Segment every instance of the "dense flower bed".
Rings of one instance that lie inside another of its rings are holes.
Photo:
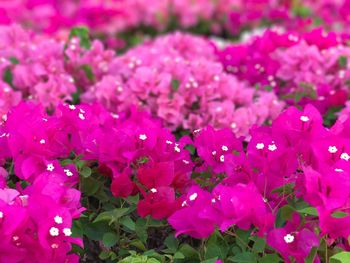
[[[347,32],[349,1],[175,1],[120,1],[7,1],[0,5],[0,23],[7,24],[0,28],[0,262],[119,262],[123,263],[198,262],[210,263],[349,262],[350,212],[350,171],[349,36]],[[155,36],[142,38],[137,46],[125,46],[122,53],[113,42],[117,33],[134,37],[130,30],[139,30]],[[205,33],[210,37],[178,31],[180,29]],[[226,37],[229,33],[237,39],[233,43]],[[323,27],[312,28],[315,22],[324,23]],[[88,25],[91,31],[85,27],[71,27],[83,24]],[[259,28],[270,24],[275,25],[267,29]]]

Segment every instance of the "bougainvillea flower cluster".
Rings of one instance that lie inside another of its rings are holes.
[[[225,67],[226,71],[236,76],[241,80],[245,80],[258,88],[263,89],[274,90],[277,95],[292,104],[296,103],[301,105],[312,102],[316,106],[323,112],[329,108],[335,106],[343,106],[348,97],[348,88],[349,68],[348,64],[349,50],[345,43],[347,38],[333,32],[327,33],[320,28],[306,33],[295,33],[291,32],[281,33],[277,31],[268,30],[261,36],[255,36],[248,42],[231,45],[219,52],[219,56]]]
[[[308,1],[242,0],[195,1],[179,0],[153,1],[38,1],[4,1],[0,6],[0,148],[0,262],[47,262],[190,263],[195,262],[218,263],[231,262],[294,263],[348,262],[350,253],[350,105],[349,98],[350,74],[349,23],[350,1]]]
[[[125,110],[132,104],[139,105],[156,116],[163,118],[167,127],[172,129],[183,128],[193,130],[204,127],[209,124],[217,128],[230,127],[239,135],[246,135],[253,124],[261,124],[276,117],[283,107],[283,102],[279,101],[273,93],[264,91],[258,91],[224,72],[222,66],[216,60],[213,46],[207,40],[182,33],[174,33],[146,43],[128,51],[125,55],[116,58],[110,65],[109,73],[87,91],[82,97],[84,102],[92,102],[97,101],[105,105],[114,112]]]

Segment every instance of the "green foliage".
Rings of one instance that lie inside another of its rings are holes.
[[[70,31],[69,38],[70,39],[74,37],[78,37],[80,41],[80,45],[81,47],[86,49],[90,49],[91,45],[90,39],[89,32],[88,28],[84,27],[75,27]]]

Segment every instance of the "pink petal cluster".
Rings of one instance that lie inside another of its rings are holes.
[[[205,39],[178,32],[156,38],[128,51],[126,54],[116,58],[110,65],[109,73],[87,91],[83,96],[83,101],[88,102],[98,101],[114,112],[118,112],[128,109],[131,104],[136,104],[164,120],[166,126],[173,130],[181,127],[192,130],[204,127],[209,124],[217,128],[230,127],[239,135],[246,135],[253,124],[261,124],[276,117],[283,107],[283,103],[277,100],[273,93],[256,90],[239,81],[234,77],[224,72],[222,66],[216,61],[213,46]]]
[[[175,228],[177,235],[186,234],[199,238],[208,237],[217,226],[223,232],[233,226],[247,230],[254,226],[258,235],[267,235],[267,242],[281,253],[287,263],[292,255],[297,262],[303,262],[313,247],[319,246],[319,237],[314,230],[318,227],[321,231],[320,235],[326,237],[328,243],[342,246],[346,243],[350,232],[348,227],[350,216],[349,206],[350,198],[349,185],[350,171],[349,160],[350,118],[344,121],[339,121],[330,129],[323,127],[321,114],[312,105],[307,105],[302,112],[291,106],[273,122],[271,127],[256,127],[251,130],[251,137],[245,152],[240,141],[228,130],[213,130],[211,126],[196,133],[194,143],[201,161],[198,172],[212,172],[211,184],[215,187],[210,191],[193,186],[183,198],[182,208],[169,217],[169,223]],[[317,210],[318,216],[305,217],[306,221],[301,222],[297,213],[283,228],[274,228],[277,211],[283,207],[291,196],[301,198]],[[280,195],[276,190],[292,184],[293,188],[292,193]]]
[[[74,254],[68,254],[72,248],[72,242],[82,247],[82,242],[80,239],[71,237],[72,231],[72,219],[79,218],[80,214],[83,209],[80,206],[80,192],[72,187],[72,182],[58,162],[47,164],[48,170],[38,175],[31,185],[24,189],[20,189],[16,190],[4,187],[0,191],[0,233],[1,238],[0,259],[3,262],[79,262],[78,256]],[[54,167],[53,171],[48,168]]]
[[[349,69],[348,62],[350,50],[345,44],[346,37],[332,33],[326,33],[321,29],[316,29],[307,33],[281,33],[271,30],[266,30],[262,36],[253,37],[250,41],[229,46],[222,50],[218,54],[226,70],[240,79],[247,81],[252,85],[262,89],[273,89],[278,96],[283,99],[292,104],[296,103],[303,105],[311,102],[323,112],[333,106],[343,106],[348,96],[348,85]]]

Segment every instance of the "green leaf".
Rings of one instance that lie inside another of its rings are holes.
[[[345,68],[347,67],[347,62],[348,64],[347,57],[345,56],[340,56],[338,59],[338,63],[340,67]]]
[[[16,65],[19,64],[19,60],[15,57],[10,57],[9,60],[12,64]]]
[[[103,251],[99,254],[99,258],[102,260],[105,260],[109,258],[109,252],[107,251]]]
[[[229,259],[230,261],[240,263],[252,263],[257,262],[257,254],[255,254],[251,252],[243,252],[231,257],[229,257]]]
[[[265,88],[264,89],[267,91],[272,91],[273,89],[271,86],[267,85],[263,87]]]
[[[176,259],[184,259],[185,257],[183,253],[179,251],[175,253],[173,258]]]
[[[247,244],[249,243],[249,239],[251,231],[249,229],[248,231],[246,230],[237,229],[235,233],[240,238],[236,238],[236,244],[243,250],[241,251],[246,251],[247,249]]]
[[[313,247],[308,256],[305,260],[305,263],[314,263],[314,261],[316,257],[318,249],[317,247]]]
[[[340,253],[333,255],[330,259],[330,263],[349,263],[350,261],[350,252],[340,252]]]
[[[175,235],[170,235],[165,239],[164,243],[173,253],[177,251],[179,245],[178,240],[173,236]]]
[[[87,27],[74,27],[71,31],[69,35],[69,39],[73,38],[74,37],[78,37],[80,40],[80,45],[81,47],[86,49],[90,49],[91,45],[89,34],[89,31]]]
[[[259,258],[259,263],[277,263],[281,262],[281,261],[280,257],[276,254],[268,254],[266,255],[260,259]]]
[[[171,83],[171,87],[174,92],[176,92],[179,88],[180,84],[179,80],[175,79],[172,79]]]
[[[307,207],[305,208],[299,209],[297,210],[299,213],[313,216],[318,216],[318,212],[316,208],[312,207]]]
[[[102,185],[99,181],[92,177],[86,177],[88,178],[82,177],[81,180],[81,188],[82,192],[88,196],[91,196],[95,194],[99,189]]]
[[[95,79],[95,77],[92,69],[90,65],[87,64],[83,64],[80,68],[83,70],[86,76],[90,81],[94,81]]]
[[[103,243],[106,247],[111,247],[115,245],[117,243],[118,239],[117,235],[113,232],[109,232],[104,234],[102,239]]]
[[[110,224],[117,221],[120,218],[126,214],[128,214],[127,213],[129,209],[127,208],[117,208],[110,211],[103,212],[101,213],[95,218],[94,223],[102,221],[109,221],[109,225]]]
[[[91,176],[92,172],[91,168],[87,166],[84,166],[80,172],[81,175],[86,178],[90,176]]]
[[[121,217],[120,223],[124,226],[133,231],[135,231],[136,225],[134,221],[129,217],[131,216],[126,216],[122,218]]]
[[[205,259],[210,259],[215,257],[222,258],[226,258],[227,255],[229,250],[229,247],[225,240],[223,238],[221,234],[217,231],[215,231],[210,237],[207,242],[207,248],[205,254]]]
[[[331,215],[332,217],[337,218],[343,218],[349,216],[349,214],[345,212],[339,211],[337,212],[333,212]]]
[[[13,79],[13,75],[10,69],[11,68],[6,68],[3,74],[3,81],[10,85],[11,87],[12,85]]]
[[[256,252],[263,252],[265,248],[266,244],[266,242],[265,238],[257,238],[257,239],[254,244],[253,246],[253,250]]]
[[[141,241],[145,244],[146,244],[148,237],[147,228],[146,224],[147,224],[146,220],[143,218],[138,218],[136,222],[135,229],[136,234]]]
[[[199,260],[199,254],[197,250],[192,247],[188,244],[184,244],[180,246],[179,251],[185,256],[186,260],[188,260],[189,261],[190,259],[195,260]]]
[[[89,223],[85,225],[84,225],[83,229],[84,235],[88,237],[89,239],[97,241],[102,240],[104,234],[112,231],[107,222],[97,222],[95,223]]]
[[[218,259],[218,257],[213,258],[209,259],[202,261],[200,262],[202,263],[215,263]]]
[[[146,247],[145,246],[141,241],[136,239],[136,240],[131,241],[130,244],[130,245],[135,247],[143,251],[146,251]]]

